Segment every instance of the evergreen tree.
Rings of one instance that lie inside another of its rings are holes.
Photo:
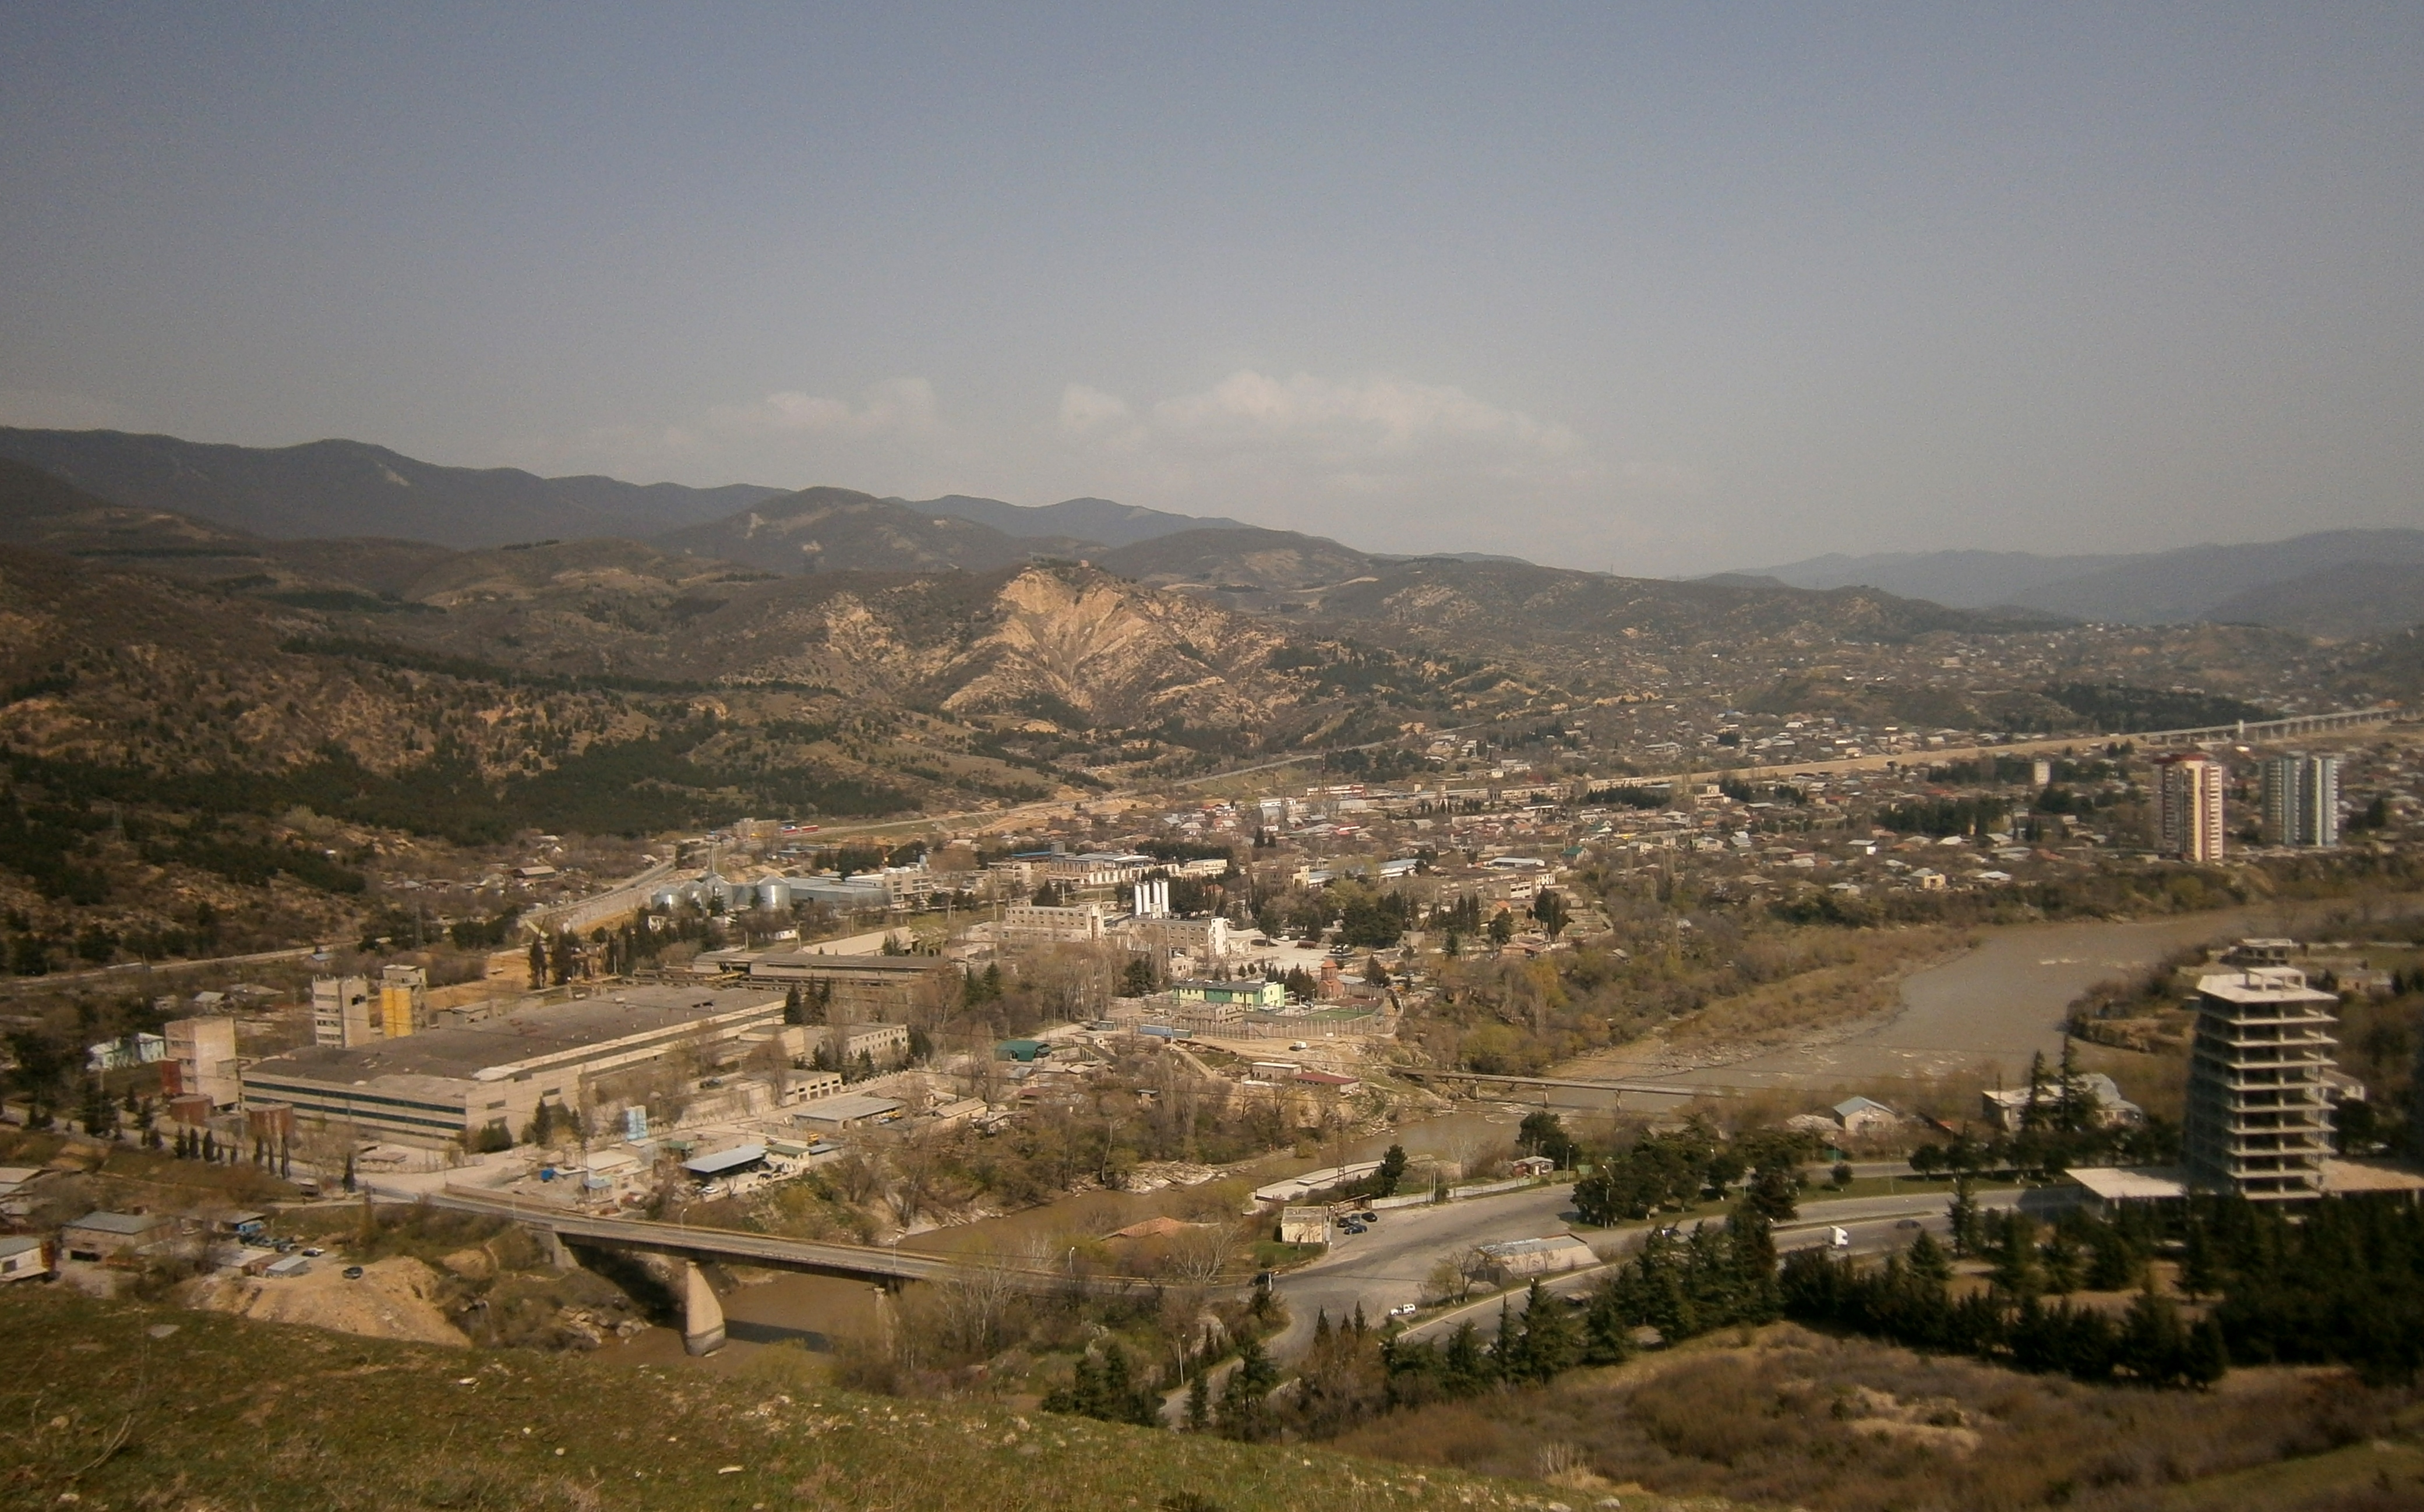
[[[1279,1373],[1257,1338],[1248,1335],[1241,1341],[1237,1364],[1225,1381],[1216,1417],[1218,1429],[1223,1437],[1259,1442],[1275,1435],[1276,1425],[1268,1397],[1278,1384]]]
[[[1537,1278],[1529,1286],[1522,1324],[1521,1378],[1546,1383],[1577,1362],[1582,1353],[1582,1344],[1570,1311],[1563,1300],[1547,1294]]]
[[[548,984],[548,955],[543,940],[534,936],[530,944],[527,955],[528,986],[534,991],[542,989]]]
[[[1789,1221],[1797,1215],[1797,1186],[1792,1167],[1771,1163],[1756,1172],[1748,1200],[1762,1217],[1772,1222]]]
[[[1993,1283],[2009,1297],[2033,1298],[2039,1287],[2039,1275],[2035,1261],[2032,1220],[2016,1211],[2002,1216],[1994,1254]]]
[[[1930,1233],[1922,1228],[1914,1238],[1906,1253],[1906,1263],[1912,1275],[1940,1285],[1949,1281],[1954,1273],[1951,1259]]]
[[[788,1027],[805,1026],[807,1022],[805,1006],[801,986],[795,982],[788,987],[785,997],[782,1023]]]
[[[1394,1195],[1407,1170],[1408,1158],[1401,1145],[1393,1143],[1386,1152],[1373,1179],[1374,1195],[1383,1198]]]
[[[1189,1431],[1201,1433],[1211,1427],[1211,1409],[1209,1394],[1209,1372],[1200,1365],[1189,1383],[1185,1410],[1185,1424]]]
[[[1966,1258],[1980,1252],[1982,1229],[1980,1211],[1974,1196],[1974,1183],[1966,1170],[1955,1177],[1954,1196],[1947,1209],[1954,1255]]]

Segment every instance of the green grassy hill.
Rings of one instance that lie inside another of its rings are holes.
[[[800,1357],[770,1350],[729,1376],[518,1351],[468,1351],[385,1343],[129,1302],[102,1302],[24,1283],[0,1294],[0,1327],[12,1364],[0,1387],[0,1504],[22,1506],[254,1508],[678,1509],[1175,1508],[1189,1512],[1318,1509],[1548,1507],[1559,1495],[1546,1488],[1387,1465],[1300,1446],[1257,1447],[1038,1413],[857,1395],[816,1385]],[[1627,1496],[1627,1507],[1685,1505]]]

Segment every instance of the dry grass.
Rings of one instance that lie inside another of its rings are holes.
[[[1339,1448],[1404,1461],[1502,1474],[1540,1474],[1542,1445],[1560,1445],[1556,1470],[1567,1484],[1640,1485],[1661,1494],[1718,1496],[1837,1512],[1938,1508],[1989,1512],[2061,1504],[2101,1512],[2224,1504],[2272,1509],[2337,1506],[2346,1478],[2284,1476],[2283,1468],[2342,1447],[2394,1437],[2415,1414],[2413,1393],[2368,1391],[2336,1373],[2241,1372],[2212,1394],[2091,1387],[1778,1327],[1748,1346],[1713,1342],[1616,1370],[1575,1374],[1552,1386],[1431,1408],[1379,1420],[1337,1441]],[[2235,1503],[2180,1498],[2200,1484],[2262,1472]]]
[[[206,1314],[90,1300],[58,1289],[18,1285],[0,1292],[0,1328],[12,1365],[0,1387],[0,1505],[333,1512],[400,1507],[612,1509],[628,1508],[904,1512],[913,1508],[1158,1508],[1191,1494],[1220,1512],[1310,1507],[1353,1512],[1411,1507],[1509,1508],[1546,1501],[1539,1488],[1352,1459],[1324,1449],[1263,1448],[1062,1417],[871,1398],[757,1371],[721,1378],[682,1366],[638,1369],[576,1357],[391,1344]]]

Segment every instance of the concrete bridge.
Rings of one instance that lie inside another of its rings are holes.
[[[1820,757],[1753,766],[1651,775],[1587,779],[1580,785],[1584,795],[1635,788],[1669,788],[1730,780],[1746,782],[1785,780],[1797,773],[1826,774],[1937,765],[2000,756],[2037,756],[2126,740],[2145,748],[2187,746],[2223,741],[2266,741],[2414,720],[2417,711],[2401,708],[2380,708],[2336,711],[2274,720],[2158,731],[2078,734],[2018,740],[2003,743],[1864,754],[1856,757]]]
[[[1394,1074],[1431,1082],[1474,1084],[1476,1093],[1482,1084],[1567,1089],[1673,1097],[1686,1099],[1702,1096],[1728,1097],[1742,1095],[1737,1089],[1709,1084],[1562,1077],[1540,1074],[1483,1074],[1459,1070],[1400,1066],[1389,1068]]]
[[[878,1247],[801,1240],[727,1229],[643,1219],[589,1216],[453,1188],[414,1198],[433,1207],[509,1218],[540,1234],[562,1266],[571,1265],[566,1244],[660,1255],[679,1264],[676,1288],[682,1305],[684,1347],[689,1354],[709,1354],[725,1344],[725,1321],[720,1303],[699,1268],[701,1262],[721,1262],[867,1281],[891,1291],[910,1281],[972,1281],[1042,1295],[1073,1291],[1119,1296],[1150,1291],[1162,1283],[1144,1278],[1076,1274],[1060,1269],[966,1260]]]

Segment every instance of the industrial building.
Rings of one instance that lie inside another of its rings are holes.
[[[751,983],[786,987],[794,982],[814,990],[828,1020],[866,1022],[904,1020],[914,1009],[941,1002],[943,994],[957,992],[964,968],[956,962],[934,956],[836,955],[808,950],[770,951],[747,959],[747,974]]]
[[[601,1077],[678,1060],[691,1075],[736,1061],[781,1027],[782,996],[687,987],[635,987],[557,1004],[526,999],[489,1017],[344,1048],[316,1043],[250,1067],[245,1078],[247,1098],[290,1104],[301,1123],[350,1126],[362,1136],[426,1148],[475,1138],[494,1124],[511,1136],[531,1122],[541,1101],[568,1108],[582,1106],[587,1086]]]
[[[2321,1195],[2324,1160],[2333,1152],[2326,1079],[2333,1069],[2335,995],[2308,987],[2302,972],[2289,967],[2265,967],[2208,976],[2198,982],[2198,1011],[2183,1130],[2187,1172],[2194,1186],[2262,1201],[2299,1200]]]

